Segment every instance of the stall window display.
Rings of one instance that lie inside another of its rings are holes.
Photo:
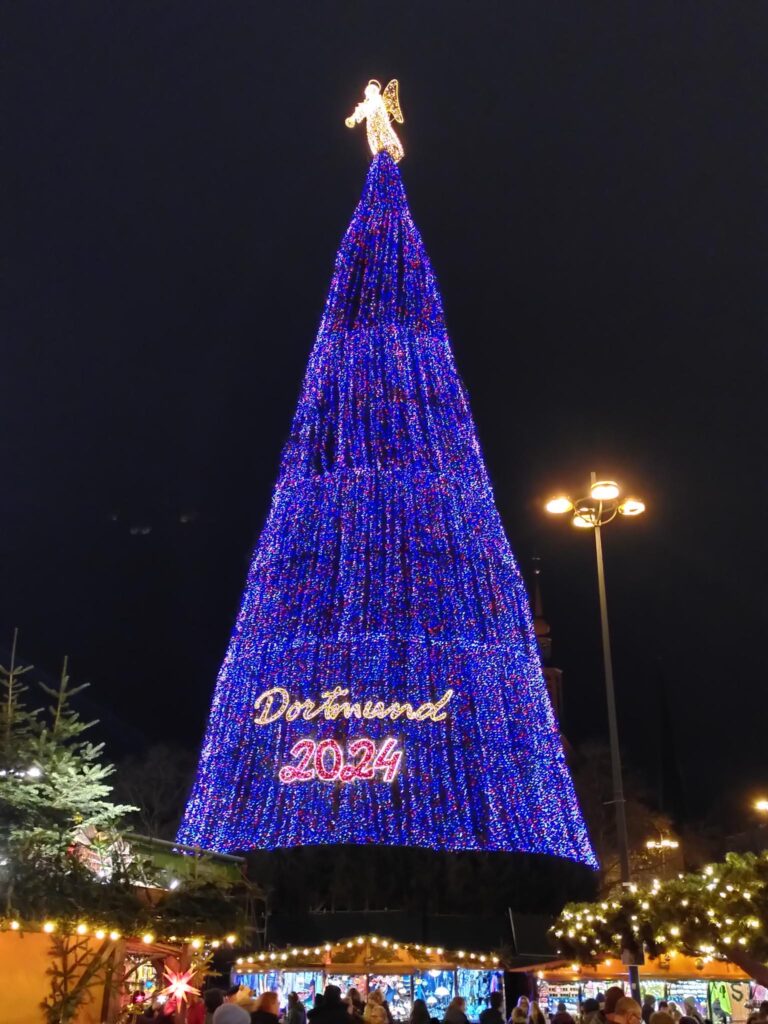
[[[414,981],[413,990],[414,998],[424,999],[431,1016],[442,1018],[454,993],[455,982],[453,970],[432,970],[417,972],[413,975]]]
[[[691,979],[684,979],[670,982],[667,986],[667,999],[675,1003],[682,1012],[684,1000],[689,998],[693,999],[697,1009],[702,1018],[709,1017],[708,996],[709,983],[705,980]]]
[[[157,966],[150,958],[127,955],[125,962],[125,987],[130,995],[141,994],[146,997],[151,997],[156,990],[159,975]]]
[[[466,1002],[466,1015],[470,1021],[476,1021],[484,1009],[488,1008],[491,992],[498,991],[504,993],[503,972],[499,971],[478,971],[459,968],[457,972],[457,994],[465,998]],[[506,1017],[503,1003],[502,1014]]]
[[[313,1005],[317,992],[322,992],[324,985],[322,971],[289,971],[283,972],[281,986],[278,990],[280,1008],[286,1008],[289,994],[295,992],[303,1004],[309,1008]]]
[[[714,1024],[742,1024],[749,1016],[750,988],[749,981],[738,982],[712,981],[709,985],[709,997],[710,1017]]]
[[[617,986],[622,988],[626,994],[629,994],[629,986],[624,982],[620,980],[595,980],[593,981],[585,981],[581,986],[581,1001],[588,999],[598,999],[605,994],[608,988]],[[555,1007],[551,1007],[553,1010],[557,1005],[555,1000]]]
[[[389,1006],[393,1019],[397,1021],[408,1020],[412,1007],[412,975],[396,975],[388,974],[386,975],[368,975],[368,989],[369,993],[376,989],[380,990]]]
[[[573,1015],[578,1014],[580,1002],[580,985],[576,983],[549,983],[542,980],[539,984],[539,1003],[542,1009],[551,1016],[556,1012],[558,1002],[564,1002],[567,1011]]]
[[[667,984],[662,980],[643,980],[640,984],[641,996],[652,995],[657,1001],[666,998],[666,994]]]
[[[255,994],[260,994],[267,991],[271,991],[280,992],[282,983],[282,972],[277,970],[262,972],[237,972],[232,975],[232,979],[233,983],[248,987]]]
[[[348,974],[327,974],[323,985],[332,984],[336,985],[341,990],[342,996],[345,996],[350,988],[355,988],[360,994],[363,1000],[367,1000],[368,988],[368,976],[363,974],[358,975]]]

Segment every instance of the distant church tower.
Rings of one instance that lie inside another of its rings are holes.
[[[562,670],[551,665],[552,643],[549,624],[544,617],[541,589],[541,563],[539,557],[532,559],[534,571],[533,592],[531,596],[531,601],[534,618],[534,629],[541,657],[543,674],[553,708],[556,714],[561,733],[563,732],[563,709]]]

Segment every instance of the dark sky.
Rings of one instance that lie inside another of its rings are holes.
[[[744,0],[380,3],[137,0],[33,3],[4,7],[4,326],[0,415],[0,633],[21,627],[26,657],[50,669],[68,652],[77,679],[89,679],[115,757],[147,737],[198,743],[253,546],[261,528],[340,239],[360,194],[368,161],[364,132],[343,127],[369,76],[401,79],[405,186],[440,282],[459,371],[465,380],[511,545],[526,573],[534,553],[543,559],[546,607],[566,688],[566,730],[575,742],[605,729],[592,537],[545,518],[540,505],[552,488],[578,489],[593,468],[647,497],[648,516],[614,524],[605,537],[621,726],[627,757],[654,776],[660,744],[679,753],[693,810],[742,801],[768,776],[765,764],[765,384],[768,5]],[[662,688],[672,719],[664,723],[658,701]]]

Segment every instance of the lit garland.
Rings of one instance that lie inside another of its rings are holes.
[[[356,957],[364,953],[366,963],[386,961],[388,957],[398,958],[402,953],[415,960],[428,962],[431,957],[443,962],[480,970],[501,967],[501,961],[495,954],[470,952],[465,950],[449,951],[442,947],[396,941],[373,935],[364,935],[305,947],[291,946],[281,949],[255,953],[237,958],[236,964],[239,969],[252,969],[256,967],[278,967],[289,970],[293,967],[321,964],[325,966],[342,965],[356,962]]]
[[[0,932],[61,934],[70,936],[91,937],[99,941],[108,941],[116,942],[121,939],[141,941],[145,945],[163,944],[188,945],[194,950],[215,949],[222,947],[233,947],[237,942],[237,936],[232,933],[220,938],[215,938],[198,935],[176,936],[145,930],[137,934],[126,934],[123,930],[102,922],[77,921],[70,919],[56,919],[50,918],[43,921],[26,921],[16,918],[2,917],[0,921]]]
[[[399,171],[388,153],[380,153],[372,162],[360,203],[341,244],[326,305],[282,463],[269,516],[252,561],[238,619],[219,675],[195,784],[177,839],[221,852],[330,843],[403,845],[436,849],[521,851],[559,856],[597,865],[577,803],[542,674],[525,588],[498,515],[465,392],[454,365],[435,276],[408,207]],[[266,725],[254,724],[256,701],[277,687],[301,707],[314,709],[324,693],[342,692],[351,706],[371,709],[372,718],[318,716],[311,722],[312,742],[335,741],[345,750],[360,737],[379,745],[392,736],[403,755],[395,780],[359,778],[344,786],[317,773],[301,785],[280,782],[279,772],[291,762],[290,750],[310,732],[301,712]],[[373,717],[373,708],[434,706],[451,689],[444,720]]]
[[[725,862],[708,866],[700,873],[684,875],[664,883],[657,880],[649,887],[630,886],[616,891],[604,901],[591,904],[573,904],[565,907],[551,932],[558,953],[578,961],[587,961],[609,954],[619,955],[623,949],[645,947],[651,956],[682,953],[707,960],[716,957],[738,961],[741,953],[761,962],[768,960],[768,850],[760,854],[728,854]]]

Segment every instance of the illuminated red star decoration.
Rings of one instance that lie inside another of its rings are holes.
[[[194,969],[190,969],[183,973],[179,973],[166,968],[164,974],[169,983],[167,987],[162,990],[160,994],[169,996],[169,1000],[175,1000],[180,1007],[191,994],[199,995],[199,989],[190,984],[190,980],[194,975]]]

